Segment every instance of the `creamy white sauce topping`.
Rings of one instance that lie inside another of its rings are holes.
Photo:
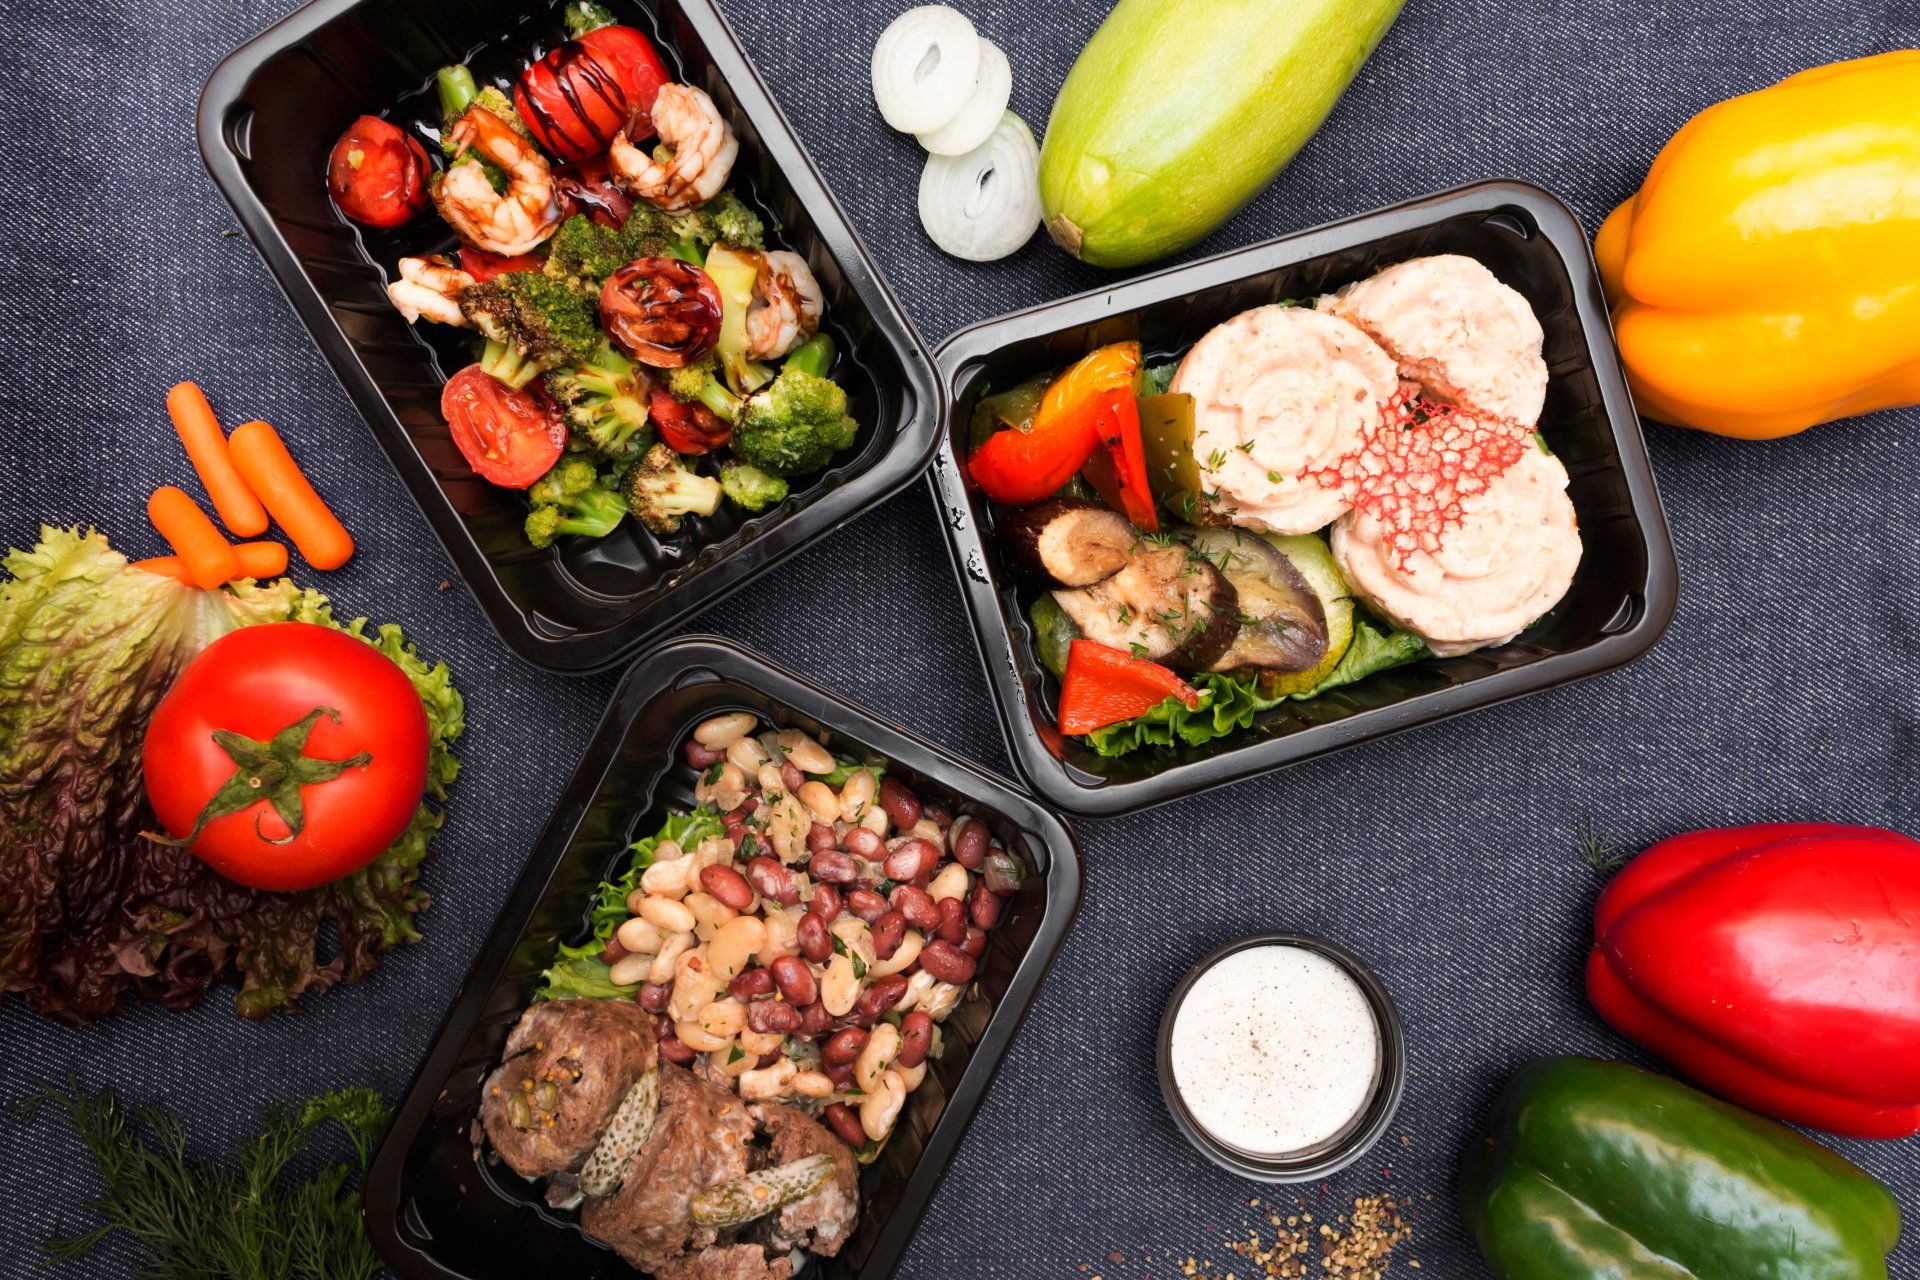
[[[1364,1109],[1376,1089],[1380,1063],[1380,1033],[1373,1010],[1360,986],[1341,966],[1312,950],[1274,944],[1236,952],[1217,963],[1196,981],[1180,1004],[1171,1033],[1170,1058],[1175,1086],[1195,1121],[1218,1141],[1247,1153],[1277,1156],[1307,1148],[1333,1137]]]

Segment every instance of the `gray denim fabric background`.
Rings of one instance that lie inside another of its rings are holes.
[[[1217,1173],[1176,1135],[1157,1098],[1151,1046],[1165,995],[1191,961],[1231,937],[1276,926],[1325,933],[1368,956],[1399,1000],[1411,1045],[1412,1077],[1393,1139],[1348,1173],[1305,1193],[1322,1214],[1370,1191],[1411,1199],[1418,1273],[1447,1280],[1484,1274],[1457,1221],[1452,1169],[1489,1099],[1515,1063],[1555,1051],[1638,1058],[1588,1012],[1579,980],[1595,876],[1574,855],[1583,820],[1634,846],[1698,825],[1806,817],[1914,828],[1920,718],[1918,413],[1909,410],[1827,427],[1770,447],[1651,427],[1648,431],[1685,578],[1678,621],[1651,656],[1619,673],[1123,820],[1083,823],[1088,889],[1078,925],[901,1269],[905,1277],[1163,1276],[1142,1255],[1206,1255],[1248,1224],[1254,1186]],[[468,700],[467,766],[426,881],[434,897],[421,944],[389,957],[372,979],[261,1027],[237,1021],[224,992],[189,1015],[144,1008],[79,1031],[0,1007],[0,1093],[30,1074],[77,1075],[179,1108],[208,1153],[252,1132],[261,1105],[353,1081],[398,1097],[589,733],[613,679],[559,680],[521,663],[497,641],[201,169],[191,119],[199,87],[218,57],[291,7],[285,0],[61,0],[9,7],[0,23],[0,367],[0,542],[30,543],[39,522],[96,522],[128,553],[157,553],[141,504],[155,483],[191,480],[163,411],[164,390],[182,376],[200,379],[227,420],[271,419],[361,540],[343,573],[297,572],[353,613],[402,622],[423,653],[449,661]],[[1667,5],[1651,0],[1413,0],[1331,120],[1268,194],[1206,244],[1223,250],[1488,175],[1527,177],[1564,195],[1590,227],[1633,188],[1660,144],[1697,109],[1805,67],[1920,40],[1917,0]],[[1007,762],[927,492],[918,484],[699,620],[998,770]],[[1041,240],[1007,263],[965,266],[931,250],[913,214],[920,153],[870,109],[866,68],[873,37],[906,0],[813,6],[725,0],[726,10],[930,345],[964,324],[1102,283]],[[46,1273],[35,1244],[97,1186],[77,1144],[45,1122],[8,1135],[0,1173],[0,1275],[125,1276],[129,1252]],[[1017,107],[1035,126],[1105,3],[968,0],[969,14],[1013,59]],[[1839,1145],[1920,1211],[1920,1142]],[[1920,1270],[1920,1246],[1896,1254],[1895,1276]]]

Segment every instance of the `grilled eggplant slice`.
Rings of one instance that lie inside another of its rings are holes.
[[[1257,534],[1222,528],[1198,528],[1182,531],[1182,536],[1218,567],[1236,589],[1240,624],[1230,647],[1208,669],[1220,672],[1247,671],[1300,672],[1317,668],[1330,649],[1328,621],[1321,597],[1290,559]]]
[[[1118,572],[1092,587],[1054,592],[1056,602],[1087,638],[1141,658],[1186,670],[1205,670],[1230,649],[1239,628],[1235,587],[1213,562],[1182,542],[1141,541]]]
[[[1098,504],[1070,498],[1054,498],[1010,511],[1000,522],[1000,534],[1008,561],[1019,571],[1034,576],[1052,587],[1085,588],[1107,580],[1123,568],[1140,537],[1132,524],[1121,514]]]

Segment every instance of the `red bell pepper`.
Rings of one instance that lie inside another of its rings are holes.
[[[1048,498],[1079,473],[1100,446],[1100,415],[1108,392],[1131,387],[1140,362],[1140,345],[1135,341],[1100,347],[1067,369],[1049,385],[1029,428],[1006,428],[989,437],[969,458],[968,473],[990,500],[1009,505],[1022,505]]]
[[[500,275],[513,272],[528,272],[539,271],[544,267],[545,257],[539,254],[503,255],[465,245],[459,248],[460,267],[478,283],[484,283]]]
[[[1169,697],[1177,697],[1191,709],[1198,707],[1200,694],[1165,666],[1133,657],[1111,647],[1086,639],[1073,640],[1064,673],[1059,711],[1059,726],[1063,734],[1079,735],[1141,716]]]
[[[1103,394],[1095,422],[1101,445],[1089,459],[1082,472],[1105,504],[1126,516],[1137,527],[1148,532],[1159,532],[1157,511],[1149,485],[1138,401],[1130,387]]]
[[[1815,824],[1772,824],[1697,832],[1661,842],[1633,861],[1608,885],[1599,902],[1587,975],[1589,996],[1598,1012],[1617,1029],[1732,1101],[1784,1120],[1852,1136],[1890,1138],[1920,1133],[1920,841],[1881,829]]]

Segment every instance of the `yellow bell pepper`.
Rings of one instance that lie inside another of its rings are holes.
[[[1683,127],[1657,157],[1641,190],[1606,219],[1594,250],[1614,312],[1618,341],[1639,408],[1653,419],[1745,439],[1776,439],[1837,418],[1920,401],[1920,50],[1905,50],[1808,70],[1775,86],[1710,107]]]

